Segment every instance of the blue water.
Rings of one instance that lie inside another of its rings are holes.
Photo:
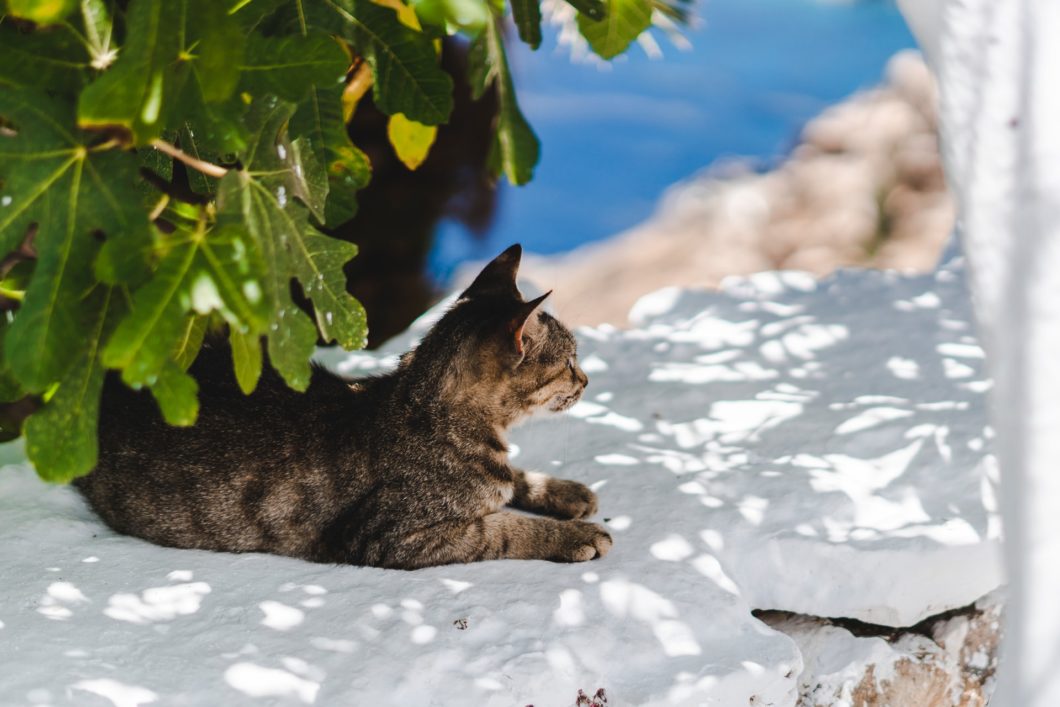
[[[462,260],[488,258],[513,242],[521,242],[527,250],[553,254],[618,233],[649,217],[661,193],[672,184],[728,157],[750,158],[763,167],[774,164],[794,146],[802,125],[821,110],[856,91],[879,83],[888,57],[915,44],[893,1],[825,2],[810,0],[710,0],[697,6],[704,25],[688,33],[693,51],[678,51],[659,33],[664,58],[651,61],[637,45],[609,69],[570,62],[567,48],[557,48],[554,31],[548,31],[540,49],[534,53],[514,41],[511,56],[521,108],[542,141],[542,155],[533,182],[521,188],[501,187],[497,219],[486,235],[473,236],[456,223],[441,223],[428,264],[431,274],[442,283]]]

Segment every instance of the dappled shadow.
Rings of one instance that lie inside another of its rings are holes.
[[[637,522],[639,514],[622,512],[622,506],[644,508],[646,494],[666,506],[674,528],[693,525],[685,546],[664,543],[665,534],[643,536],[643,549],[703,565],[699,549],[707,549],[751,605],[906,626],[934,612],[973,601],[1000,583],[999,528],[994,495],[996,475],[983,396],[990,386],[973,330],[961,259],[953,257],[937,274],[913,277],[891,273],[846,271],[819,283],[800,273],[766,273],[727,282],[724,293],[670,289],[644,298],[633,310],[634,331],[623,332],[604,327],[582,331],[583,355],[596,370],[586,403],[571,412],[599,428],[587,432],[601,453],[565,466],[591,477],[607,477],[601,508]],[[515,437],[527,451],[544,448],[548,433],[543,422]],[[670,482],[644,472],[659,465],[674,475]],[[620,429],[622,420],[641,422],[643,427]],[[551,463],[537,456],[531,465]]]
[[[805,276],[770,274],[732,283],[726,293],[661,292],[637,307],[638,329],[622,332],[606,327],[580,331],[582,360],[592,380],[585,399],[566,416],[536,419],[513,433],[514,464],[589,483],[600,496],[600,515],[616,542],[605,560],[575,565],[504,561],[405,572],[311,564],[285,558],[163,549],[109,532],[67,488],[42,488],[26,468],[0,473],[0,542],[5,554],[5,584],[0,589],[0,664],[20,666],[2,677],[4,694],[28,704],[139,704],[175,702],[241,704],[574,704],[579,688],[591,695],[602,686],[613,704],[793,704],[801,660],[792,642],[752,617],[754,608],[784,609],[888,623],[968,603],[997,583],[989,436],[982,409],[986,383],[957,264],[932,276],[909,278],[877,273],[843,274],[818,285]],[[351,355],[341,366],[349,374],[393,366],[398,342],[376,354]]]
[[[2,676],[3,693],[28,704],[135,705],[182,700],[191,703],[258,704],[573,704],[580,688],[591,694],[603,686],[618,704],[640,703],[675,689],[695,691],[745,673],[740,661],[755,661],[772,679],[726,689],[780,695],[787,691],[785,677],[799,666],[789,641],[750,618],[749,609],[732,591],[717,590],[691,566],[644,577],[638,564],[606,561],[577,565],[505,561],[406,572],[316,565],[280,557],[171,550],[113,534],[70,500],[70,489],[48,487],[42,495],[28,469],[3,471],[0,537],[5,549],[5,585],[0,591],[0,663],[21,667]],[[60,618],[40,612],[42,596],[70,612]],[[22,530],[7,524],[9,508],[22,506]]]

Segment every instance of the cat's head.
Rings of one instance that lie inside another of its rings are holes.
[[[462,399],[486,403],[504,420],[514,421],[540,409],[562,411],[577,403],[589,380],[578,364],[576,342],[571,332],[554,317],[539,307],[549,294],[528,301],[524,299],[515,282],[521,257],[521,247],[514,244],[485,267],[431,332],[432,337],[448,342],[447,350],[451,352],[450,369],[455,372],[454,385],[459,386]]]

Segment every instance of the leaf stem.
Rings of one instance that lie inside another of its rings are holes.
[[[101,143],[94,145],[89,148],[89,152],[96,152],[108,150],[123,144],[122,141],[115,138],[111,138]]]
[[[6,287],[0,286],[0,298],[4,298],[20,302],[24,300],[24,291],[10,289]]]
[[[149,220],[153,222],[162,214],[166,206],[168,205],[170,198],[168,194],[163,194],[152,210],[149,216]]]
[[[186,165],[195,169],[209,176],[220,179],[228,173],[227,169],[215,164],[203,161],[189,155],[178,148],[160,139],[155,139],[150,143],[154,148],[182,162]]]

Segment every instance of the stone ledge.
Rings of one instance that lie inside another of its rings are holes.
[[[993,592],[972,605],[930,618],[908,629],[897,629],[841,619],[825,619],[775,611],[756,611],[755,615],[762,621],[793,639],[803,655],[804,669],[798,680],[798,707],[873,707],[879,705],[930,707],[986,707],[993,691],[1001,632],[1002,605],[1000,592]]]

